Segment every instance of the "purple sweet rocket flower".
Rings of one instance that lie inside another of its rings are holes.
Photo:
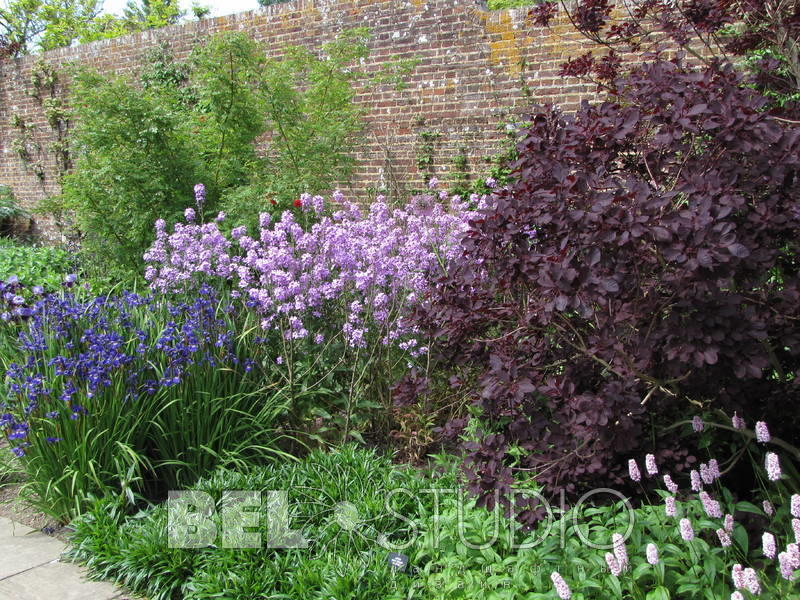
[[[492,178],[493,177],[489,177],[485,179],[485,186],[491,189],[494,189],[497,185],[496,179]]]
[[[771,438],[767,425],[764,421],[757,421],[755,428],[755,432],[757,441],[761,443],[765,443],[769,442]]]
[[[768,479],[775,482],[781,478],[781,469],[778,455],[769,451],[766,456],[765,463]]]
[[[629,475],[631,479],[635,482],[641,482],[641,474],[637,462],[633,459],[629,459],[628,463]]]
[[[790,502],[790,512],[793,517],[800,518],[800,494],[792,494]]]
[[[745,600],[744,597],[741,592],[737,591],[733,591],[731,595],[730,600]]]
[[[669,474],[664,474],[663,478],[665,485],[668,491],[673,494],[677,493],[679,488],[673,481]]]
[[[744,581],[745,586],[751,594],[756,595],[761,594],[761,586],[757,574],[753,568],[746,568],[743,573]]]
[[[612,536],[613,552],[621,570],[625,571],[628,567],[629,562],[624,540],[623,536],[615,532]]]
[[[740,416],[739,417],[735,411],[734,414],[732,418],[732,424],[733,428],[740,430],[745,428],[745,422]]]
[[[727,531],[723,528],[719,528],[715,531],[722,547],[727,547],[731,546],[732,541]]]
[[[646,471],[649,476],[653,476],[658,473],[658,469],[656,463],[655,456],[652,454],[647,454],[645,457],[645,465]]]
[[[572,596],[571,590],[563,578],[558,572],[555,571],[551,573],[551,580],[555,588],[556,592],[561,600],[569,600]]]
[[[202,211],[206,198],[206,191],[205,186],[201,183],[197,183],[194,187],[195,200],[198,210]]]
[[[438,185],[439,182],[437,177],[433,177],[429,180],[428,184],[428,188],[431,189],[435,189]]]
[[[704,429],[704,424],[701,418],[701,417],[697,415],[693,417],[692,422],[692,426],[694,431],[699,433],[703,431]]]
[[[193,223],[196,217],[196,215],[195,210],[190,207],[189,207],[185,209],[184,213],[184,217],[188,224],[189,223]]]
[[[605,559],[610,573],[615,576],[619,576],[622,572],[622,569],[618,561],[613,553],[607,552],[605,555]]]
[[[796,518],[792,518],[792,527],[795,538],[795,543],[800,544],[800,519]]]
[[[672,496],[666,496],[665,499],[665,508],[666,516],[672,517],[676,516],[677,512],[676,505],[676,499]]]
[[[653,543],[648,543],[646,547],[646,554],[647,562],[652,565],[658,564],[659,560],[659,555],[657,546]]]
[[[774,535],[768,532],[764,532],[762,536],[762,548],[764,555],[771,559],[774,559],[776,555],[776,541]]]
[[[682,538],[686,541],[691,541],[694,537],[694,531],[691,523],[688,518],[682,518],[679,523],[680,534]]]
[[[774,515],[774,508],[772,504],[768,500],[764,500],[762,503],[762,507],[764,512],[767,516],[771,516]]]
[[[292,339],[300,339],[311,317],[325,313],[333,317],[328,321],[341,323],[345,341],[351,347],[363,347],[372,340],[397,347],[415,357],[428,350],[415,339],[418,333],[403,317],[407,308],[426,295],[446,264],[460,252],[460,239],[477,213],[468,211],[466,203],[453,200],[448,208],[428,195],[422,204],[416,198],[404,208],[391,209],[381,196],[365,212],[338,192],[333,195],[332,214],[323,216],[324,199],[317,197],[301,201],[303,207],[311,206],[322,217],[309,228],[301,227],[290,210],[273,223],[265,212],[261,217],[259,234],[251,238],[244,227],[236,227],[227,238],[213,224],[178,224],[172,234],[157,231],[157,239],[144,258],[151,268],[146,274],[152,288],[167,291],[183,289],[205,277],[230,279],[247,300],[248,306],[259,313],[263,328],[280,333],[288,318],[295,317],[303,326],[291,328]],[[374,303],[381,295],[387,298],[382,304]]]

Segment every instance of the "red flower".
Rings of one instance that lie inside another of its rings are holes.
[[[277,203],[274,199],[270,199],[269,202],[273,205],[277,205]]]
[[[302,201],[298,198],[299,199],[295,199],[293,204],[294,206],[299,208],[302,207]]]

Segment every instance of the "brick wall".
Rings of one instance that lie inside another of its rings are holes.
[[[432,144],[435,175],[446,182],[455,157],[465,151],[469,170],[475,177],[486,169],[485,159],[496,153],[503,134],[500,126],[533,103],[556,102],[569,109],[593,93],[589,87],[557,77],[560,64],[567,58],[585,52],[586,41],[565,22],[544,30],[525,23],[526,10],[489,11],[477,0],[296,0],[245,13],[200,21],[44,53],[41,58],[57,67],[73,62],[91,65],[105,72],[136,73],[147,49],[167,41],[177,57],[184,56],[210,35],[225,30],[244,30],[275,54],[286,44],[301,44],[312,48],[332,39],[343,29],[365,25],[371,30],[370,55],[366,67],[372,70],[398,58],[419,59],[405,89],[399,91],[389,84],[359,91],[357,102],[366,108],[368,128],[365,144],[355,152],[358,166],[352,182],[340,182],[340,187],[351,196],[366,199],[374,188],[409,189],[421,187],[423,175],[418,172],[416,156],[426,136]],[[58,190],[56,162],[48,148],[55,138],[39,102],[29,95],[31,70],[40,56],[0,61],[0,184],[10,185],[24,206],[29,207]],[[38,175],[18,157],[14,144],[20,133],[11,121],[18,117],[31,124],[29,145],[42,147],[39,159],[45,170]],[[57,238],[51,218],[37,215],[37,230],[50,240]]]

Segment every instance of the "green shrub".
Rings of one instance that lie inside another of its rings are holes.
[[[100,502],[75,523],[70,558],[87,565],[95,576],[112,579],[155,600],[171,598],[309,598],[370,599],[399,597],[410,581],[406,574],[394,572],[387,564],[388,550],[381,546],[381,533],[398,544],[411,536],[405,515],[422,515],[430,521],[434,510],[434,495],[418,493],[427,486],[454,487],[455,481],[450,474],[436,479],[421,476],[413,469],[393,466],[388,459],[350,445],[329,454],[317,450],[301,461],[268,467],[252,467],[239,472],[224,469],[197,483],[192,489],[206,492],[219,503],[223,490],[288,490],[291,529],[301,531],[309,544],[308,548],[286,549],[233,549],[216,546],[196,550],[169,548],[167,534],[168,514],[164,504],[127,519],[109,500]],[[392,499],[390,512],[386,505],[386,493],[401,487],[410,493],[396,493]],[[351,505],[355,519],[348,521],[340,510]],[[265,532],[266,514],[263,505],[260,518],[261,530]],[[214,522],[221,525],[218,511]],[[425,502],[418,507],[418,497]]]
[[[204,183],[207,196],[201,212],[227,210],[232,222],[257,221],[257,214],[272,207],[270,200],[287,205],[302,192],[318,193],[348,176],[353,164],[348,154],[362,125],[360,110],[353,105],[354,82],[364,76],[353,64],[366,55],[366,29],[345,32],[317,52],[297,47],[286,48],[284,59],[268,58],[257,43],[243,33],[220,33],[195,50],[188,61],[178,65],[163,48],[149,55],[150,64],[141,74],[141,86],[124,77],[109,77],[84,68],[74,75],[72,102],[77,123],[73,140],[75,169],[64,177],[62,196],[48,201],[47,211],[74,211],[89,264],[99,265],[96,270],[120,279],[135,279],[141,271],[141,255],[152,240],[152,224],[159,218],[176,222],[195,184]],[[259,156],[254,148],[257,138],[270,132],[267,156]]]
[[[43,247],[25,246],[9,241],[0,241],[0,280],[6,280],[12,276],[16,276],[22,285],[29,289],[35,286],[41,286],[47,291],[58,291],[65,275],[73,271],[75,267],[75,261],[69,252],[63,249],[55,247]]]
[[[671,493],[661,489],[639,498],[639,508],[605,490],[573,506],[551,506],[550,516],[524,531],[497,509],[490,512],[459,496],[454,457],[437,457],[440,473],[393,466],[372,452],[346,447],[331,453],[314,452],[304,460],[271,468],[250,468],[242,472],[220,471],[192,488],[207,493],[217,502],[214,520],[220,532],[220,499],[224,490],[289,490],[290,528],[302,531],[310,546],[304,549],[226,549],[216,545],[194,550],[167,548],[168,512],[163,505],[127,519],[106,501],[76,522],[70,557],[89,566],[96,576],[114,579],[153,598],[226,598],[233,600],[267,597],[303,600],[310,598],[452,599],[491,598],[511,600],[551,600],[557,597],[551,574],[558,571],[571,589],[572,600],[605,600],[609,598],[687,599],[728,598],[732,592],[731,573],[734,565],[752,566],[763,590],[759,598],[780,599],[800,598],[793,583],[781,577],[776,560],[764,561],[761,533],[768,530],[776,536],[778,552],[794,540],[789,513],[800,501],[800,496],[789,498],[781,481],[764,490],[774,503],[772,515],[749,502],[738,500],[716,478],[704,485],[707,498],[693,492],[679,474],[672,474],[683,489]],[[408,555],[408,569],[398,573],[387,567],[388,549],[380,544],[377,532],[389,534],[396,550]],[[352,532],[332,508],[342,501],[352,503],[358,518]],[[676,514],[666,515],[664,499],[674,494]],[[268,531],[262,509],[259,531]],[[530,499],[538,489],[526,490]]]

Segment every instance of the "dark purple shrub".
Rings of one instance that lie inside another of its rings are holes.
[[[647,445],[652,423],[671,422],[699,405],[738,410],[754,417],[764,398],[794,395],[793,381],[798,368],[800,297],[796,249],[800,224],[800,128],[763,112],[767,100],[742,84],[742,78],[727,67],[714,66],[694,72],[679,61],[647,63],[611,83],[616,101],[584,106],[572,117],[547,108],[535,113],[518,149],[517,178],[472,225],[464,241],[464,253],[417,316],[437,337],[442,357],[479,372],[478,387],[473,399],[479,422],[477,439],[467,444],[467,473],[473,491],[489,506],[495,491],[508,492],[516,469],[531,471],[552,491],[578,492],[589,485],[620,485],[625,456]],[[688,452],[661,439],[659,462],[685,463]],[[537,512],[526,510],[520,519],[534,521]]]
[[[579,0],[575,3],[558,3],[552,0],[545,0],[530,11],[530,23],[536,27],[549,26],[560,10],[564,11],[569,22],[589,40],[618,53],[644,51],[652,56],[679,48],[691,55],[692,59],[710,66],[715,59],[728,59],[731,54],[744,57],[749,70],[755,75],[755,86],[775,99],[773,104],[790,114],[795,113],[800,87],[800,56],[796,50],[800,41],[800,0],[748,0],[741,2],[726,0],[637,0],[637,2],[613,5],[606,0]],[[595,67],[596,56],[586,54],[578,58],[573,57],[562,65],[562,73],[572,76],[590,77],[604,83],[609,69],[614,70],[620,65],[613,59]],[[770,61],[760,61],[765,55]]]

